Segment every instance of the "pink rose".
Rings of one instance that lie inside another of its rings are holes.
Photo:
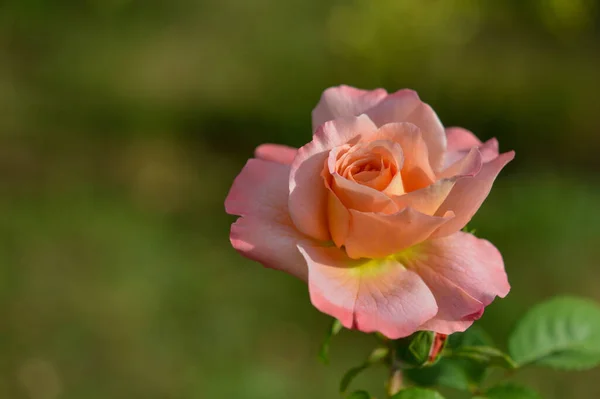
[[[327,89],[312,114],[314,134],[312,141],[299,149],[270,144],[261,145],[236,179],[225,202],[227,213],[242,216],[232,225],[230,238],[233,246],[243,255],[268,267],[282,270],[308,282],[311,301],[319,310],[340,320],[345,327],[368,332],[377,331],[393,339],[410,335],[419,329],[445,334],[466,330],[496,296],[504,297],[510,289],[500,252],[489,242],[461,231],[486,198],[498,173],[514,156],[514,152],[499,154],[497,141],[493,139],[483,143],[470,132],[460,128],[445,129],[430,106],[422,102],[414,91],[404,90],[391,94],[382,89],[367,91],[341,86]]]

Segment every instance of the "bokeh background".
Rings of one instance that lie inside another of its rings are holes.
[[[600,4],[593,0],[510,0],[499,2],[471,0],[169,0],[0,0],[0,397],[40,399],[163,398],[336,399],[338,380],[346,367],[360,363],[372,344],[370,337],[348,331],[332,344],[332,365],[319,364],[316,352],[330,320],[310,306],[306,287],[301,282],[243,259],[229,246],[228,229],[235,218],[224,214],[223,202],[232,181],[256,145],[267,141],[299,146],[310,140],[310,113],[324,88],[343,83],[365,88],[414,88],[438,113],[444,124],[466,126],[484,139],[498,137],[502,150],[515,149],[518,157],[502,172],[493,191],[471,226],[502,249],[513,289],[510,295],[489,307],[481,322],[500,343],[527,306],[555,294],[577,294],[600,300],[600,76]],[[600,397],[600,372],[562,373],[533,369],[518,376],[551,399]],[[357,379],[356,385],[379,390],[386,371],[376,369]]]

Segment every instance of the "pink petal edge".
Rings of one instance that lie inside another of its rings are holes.
[[[307,239],[296,230],[290,218],[287,210],[288,196],[287,185],[290,169],[288,165],[256,159],[250,159],[235,180],[225,201],[225,206],[227,213],[241,216],[231,227],[230,240],[233,247],[245,257],[259,262],[267,267],[284,271],[306,281],[308,277],[306,263],[297,249],[297,243]]]

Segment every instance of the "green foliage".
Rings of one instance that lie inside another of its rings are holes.
[[[409,388],[404,390],[403,390],[393,396],[392,395],[392,399],[444,399],[442,395],[436,391],[428,389],[420,388]]]
[[[339,389],[341,393],[346,392],[350,384],[357,375],[368,368],[376,364],[383,362],[387,357],[389,353],[389,349],[384,347],[379,347],[374,350],[369,356],[367,360],[363,364],[349,369],[344,375],[341,380]]]
[[[494,346],[493,340],[479,325],[474,325],[468,329],[464,332],[456,333],[450,335],[448,339],[448,350],[457,349],[462,347],[475,346]]]
[[[528,311],[518,323],[509,338],[509,351],[514,360],[520,365],[533,364],[557,369],[574,370],[581,370],[590,368],[600,364],[600,307],[596,304],[585,299],[570,297],[558,297],[537,305]]]
[[[394,344],[397,358],[402,364],[414,367],[424,365],[428,360],[429,355],[434,339],[434,333],[430,331],[421,331],[409,337],[395,341]]]
[[[473,399],[541,399],[540,395],[532,389],[518,385],[512,384],[502,384],[494,387],[488,390],[481,396],[474,397]]]
[[[348,399],[372,399],[372,397],[368,392],[364,391],[360,390],[362,391],[356,391],[350,394],[347,398]]]
[[[460,390],[472,391],[479,383],[483,377],[483,371],[476,363],[466,359],[458,359],[442,358],[436,365],[417,369],[409,369],[404,371],[405,376],[418,385],[428,387],[443,386]]]
[[[446,349],[443,353],[443,357],[434,365],[428,367],[411,369],[405,371],[405,375],[414,382],[419,385],[428,387],[439,386],[444,386],[456,389],[463,390],[473,391],[481,384],[487,373],[485,366],[489,364],[490,359],[482,359],[482,354],[473,354],[474,350],[468,348],[490,348],[492,342],[488,335],[476,325],[462,333],[456,333],[449,336]],[[452,356],[453,352],[460,354],[463,349],[465,354],[470,354],[470,356]]]
[[[499,349],[487,346],[467,346],[459,348],[457,351],[452,352],[452,356],[467,358],[478,362],[487,367],[495,366],[508,369],[512,369],[517,367],[517,364],[506,354],[499,350]]]
[[[338,334],[343,328],[343,326],[339,320],[334,319],[331,324],[328,330],[319,352],[319,358],[323,363],[328,364],[329,362],[329,353],[330,345],[332,337]]]

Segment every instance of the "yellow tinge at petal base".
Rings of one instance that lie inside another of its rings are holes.
[[[510,289],[499,252],[492,244],[469,234],[459,232],[447,237],[425,241],[389,256],[375,259],[350,259],[344,250],[336,247],[325,247],[309,242],[300,243],[298,247],[308,266],[310,296],[313,303],[318,309],[340,320],[345,327],[368,332],[377,331],[392,339],[407,336],[418,330],[429,330],[447,334],[464,330],[482,315],[485,307],[497,296],[505,296]]]
[[[394,256],[370,260],[364,259],[356,260],[348,258],[344,250],[334,247],[325,247],[302,243],[297,246],[307,261],[309,272],[309,289],[312,302],[318,309],[339,319],[345,327],[358,329],[367,332],[378,331],[391,338],[395,338],[410,335],[421,325],[436,315],[438,310],[435,299],[431,291],[419,275],[398,261],[418,254],[412,248]]]
[[[379,275],[390,272],[390,269],[397,268],[406,269],[409,264],[422,254],[419,250],[420,245],[414,245],[395,254],[383,258],[356,260],[352,260],[352,264],[349,268],[348,272],[355,277],[364,277],[364,278],[381,276]]]

